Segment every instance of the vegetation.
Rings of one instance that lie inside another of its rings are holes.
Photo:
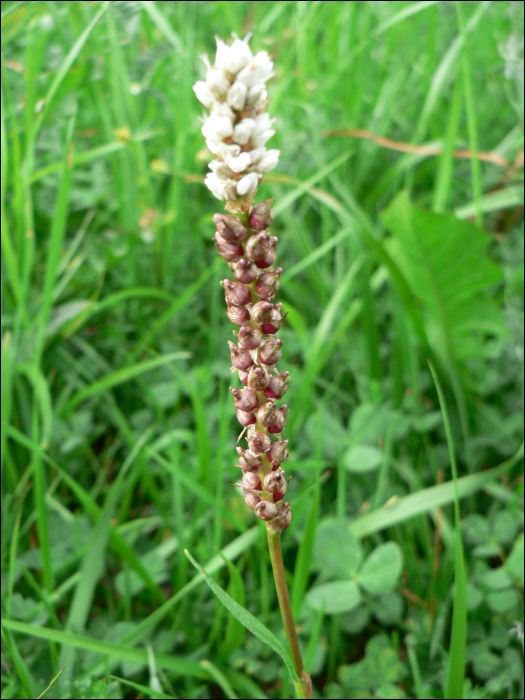
[[[45,697],[290,698],[294,687],[279,652],[285,645],[263,524],[256,519],[233,484],[237,426],[230,398],[230,323],[223,312],[225,264],[213,246],[215,201],[203,185],[209,154],[204,148],[192,85],[203,76],[199,54],[215,52],[213,37],[253,32],[252,50],[268,50],[278,71],[270,86],[270,114],[279,118],[271,146],[281,151],[278,168],[265,176],[258,198],[276,197],[274,224],[283,271],[279,300],[289,313],[280,332],[286,369],[290,370],[287,473],[294,518],[282,537],[283,555],[303,657],[317,698],[523,698],[523,109],[523,4],[515,2],[55,2],[2,2],[1,228],[2,232],[2,698]],[[247,609],[255,637],[213,595],[205,581],[224,599]],[[195,572],[184,549],[207,574]]]

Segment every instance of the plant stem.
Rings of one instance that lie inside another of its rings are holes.
[[[288,589],[286,581],[280,541],[280,532],[267,528],[268,542],[274,577],[282,618],[294,665],[299,681],[294,681],[297,698],[312,699],[312,686],[310,677],[304,668],[292,612]]]

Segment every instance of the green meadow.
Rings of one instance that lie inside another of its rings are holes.
[[[278,167],[264,178],[256,201],[274,196],[282,282],[278,299],[289,312],[279,336],[285,341],[279,369],[290,371],[287,472],[293,519],[282,538],[286,573],[305,666],[313,678],[314,698],[523,698],[524,511],[523,502],[524,307],[523,224],[523,11],[522,2],[114,1],[2,2],[1,209],[2,698],[291,698],[294,689],[283,660],[225,609],[185,554],[185,549],[225,591],[285,644],[264,529],[232,484],[240,478],[235,449],[239,430],[231,400],[228,340],[233,339],[220,283],[230,272],[213,245],[213,214],[223,209],[203,184],[210,156],[200,130],[203,113],[191,86],[204,75],[203,53],[213,61],[216,37],[252,34],[251,49],[268,51],[275,64],[268,109],[278,131],[268,145],[281,151]]]

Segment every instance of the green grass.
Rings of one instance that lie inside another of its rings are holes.
[[[52,2],[2,2],[1,184],[2,306],[2,698],[59,697],[288,698],[293,691],[283,660],[227,613],[183,555],[186,548],[228,594],[230,607],[245,606],[276,649],[285,646],[264,532],[234,490],[237,429],[229,396],[228,324],[219,282],[228,272],[211,242],[216,202],[202,183],[207,161],[192,84],[204,74],[199,55],[214,52],[214,37],[253,32],[252,49],[270,51],[276,65],[269,110],[278,120],[274,146],[282,151],[278,168],[264,179],[259,198],[276,197],[275,232],[283,271],[280,299],[290,312],[280,336],[285,340],[282,365],[293,377],[288,391],[292,524],[282,537],[285,565],[302,651],[318,697],[519,698],[523,681],[521,645],[508,632],[523,616],[523,167],[523,11],[521,3],[360,2]],[[407,144],[439,146],[442,154],[404,153],[331,132],[359,128]],[[508,161],[507,168],[476,158],[477,151],[494,152]],[[430,358],[442,388],[439,396],[426,360]],[[455,158],[457,149],[471,149],[471,159]]]

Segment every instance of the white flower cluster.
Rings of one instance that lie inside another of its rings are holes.
[[[245,201],[253,196],[264,173],[273,169],[277,164],[280,150],[266,150],[265,144],[275,134],[270,117],[266,112],[267,102],[266,82],[273,76],[273,64],[266,51],[260,51],[254,57],[248,45],[248,36],[244,41],[236,38],[230,46],[218,38],[215,65],[211,66],[207,57],[203,57],[206,67],[206,81],[198,81],[193,87],[198,100],[212,112],[205,120],[202,130],[207,146],[216,159],[210,162],[209,167],[212,172],[207,174],[205,184],[220,201],[237,201],[241,198]]]

